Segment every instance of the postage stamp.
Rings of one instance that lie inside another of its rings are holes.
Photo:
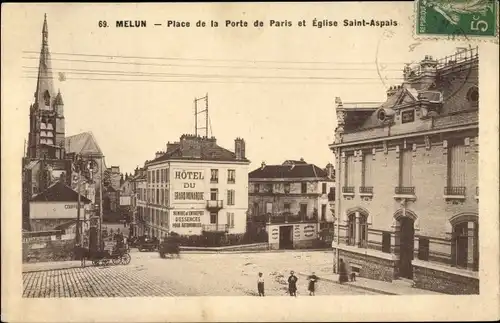
[[[474,38],[497,38],[498,34],[498,2],[494,0],[416,0],[416,13],[415,17],[416,21],[415,26],[417,36],[468,36]]]

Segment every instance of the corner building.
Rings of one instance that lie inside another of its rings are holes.
[[[336,260],[342,259],[347,262],[348,268],[363,277],[388,281],[395,279],[410,280],[417,287],[453,294],[479,294],[478,269],[479,265],[478,186],[478,48],[469,50],[459,50],[456,54],[437,60],[428,55],[416,67],[404,67],[404,81],[401,85],[388,89],[385,103],[375,105],[342,103],[340,98],[336,98],[338,126],[335,132],[335,141],[330,147],[337,158],[337,190],[336,213],[341,218],[336,228],[339,238],[333,245]]]
[[[152,236],[162,237],[172,231],[182,235],[201,235],[204,231],[217,232],[224,232],[230,234],[243,234],[246,229],[248,202],[248,172],[249,162],[245,155],[245,141],[239,138],[235,139],[235,153],[217,145],[216,139],[191,135],[183,135],[178,142],[168,143],[166,152],[157,152],[155,159],[145,163],[147,178],[145,220],[145,230]]]

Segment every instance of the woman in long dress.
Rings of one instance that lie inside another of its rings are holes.
[[[342,258],[341,260],[340,258],[339,269],[339,283],[341,283],[341,284],[348,281],[348,277],[347,268],[345,263]]]

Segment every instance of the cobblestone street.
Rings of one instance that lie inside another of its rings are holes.
[[[128,265],[92,266],[89,261],[86,268],[77,267],[79,262],[43,264],[36,264],[36,269],[23,273],[23,297],[116,297],[179,296],[249,296],[256,295],[257,272],[262,271],[265,278],[266,296],[286,295],[286,279],[290,270],[309,273],[314,270],[318,274],[331,269],[331,254],[322,252],[251,253],[245,254],[183,254],[180,259],[161,259],[156,252],[140,252],[131,250],[132,262]],[[348,295],[375,294],[370,292],[357,290],[351,287],[325,281],[318,281],[316,295]],[[308,295],[306,277],[299,276],[298,296]],[[69,264],[76,268],[68,268]]]

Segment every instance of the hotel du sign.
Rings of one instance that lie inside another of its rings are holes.
[[[203,203],[205,202],[205,177],[203,169],[173,169],[173,179],[172,183],[173,187],[173,197],[174,203],[184,204]]]

